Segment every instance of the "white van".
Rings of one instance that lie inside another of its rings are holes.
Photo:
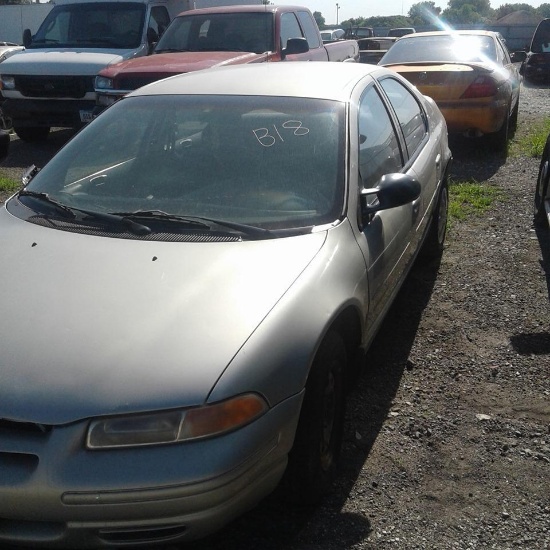
[[[24,50],[10,57],[0,64],[0,90],[5,100],[2,106],[5,115],[12,120],[14,129],[20,138],[27,141],[45,140],[51,127],[78,128],[90,120],[95,103],[94,80],[97,73],[106,66],[130,58],[146,55],[175,15],[193,7],[191,0],[56,0],[54,8],[50,11],[34,36],[26,29],[23,36]]]

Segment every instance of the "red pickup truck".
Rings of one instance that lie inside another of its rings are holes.
[[[98,106],[97,112],[131,91],[154,81],[178,74],[224,65],[264,62],[308,60],[313,61],[359,61],[359,48],[356,40],[347,40],[324,44],[312,13],[307,8],[294,6],[254,5],[243,5],[198,9],[185,12],[174,18],[154,48],[152,55],[124,61],[111,65],[100,72],[95,81]]]

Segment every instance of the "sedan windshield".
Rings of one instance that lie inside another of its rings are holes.
[[[344,195],[344,105],[338,102],[308,99],[229,96],[165,96],[127,97],[103,113],[64,147],[33,179],[25,189],[34,205],[48,202],[49,212],[61,212],[59,204],[90,213],[131,216],[145,223],[153,216],[177,224],[184,230],[188,226],[180,220],[203,219],[224,221],[229,228],[239,224],[271,230],[301,228],[332,222],[341,215]]]
[[[383,65],[399,63],[440,63],[481,62],[496,61],[497,57],[495,44],[491,36],[471,35],[457,35],[415,36],[398,40],[388,51],[379,63]]]

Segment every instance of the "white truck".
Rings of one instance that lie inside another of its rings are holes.
[[[96,103],[96,94],[94,90],[94,79],[101,69],[123,60],[147,55],[171,20],[180,12],[195,8],[198,2],[202,6],[225,2],[213,0],[97,0],[55,0],[55,5],[32,37],[29,29],[24,31],[23,38],[24,50],[10,57],[0,64],[0,91],[3,98],[2,111],[12,120],[14,130],[20,138],[26,141],[38,141],[46,139],[51,127],[78,128],[90,120]]]

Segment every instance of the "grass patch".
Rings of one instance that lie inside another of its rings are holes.
[[[480,215],[487,211],[502,192],[499,188],[486,184],[481,184],[472,179],[472,181],[460,182],[451,181],[449,188],[449,214],[450,220],[462,220],[471,215]]]
[[[21,182],[10,178],[0,176],[0,192],[11,192],[15,191],[21,187]]]
[[[509,155],[514,156],[525,156],[535,158],[541,157],[547,137],[550,133],[550,118],[545,118],[529,126],[525,133],[519,131],[510,143],[509,148]]]

